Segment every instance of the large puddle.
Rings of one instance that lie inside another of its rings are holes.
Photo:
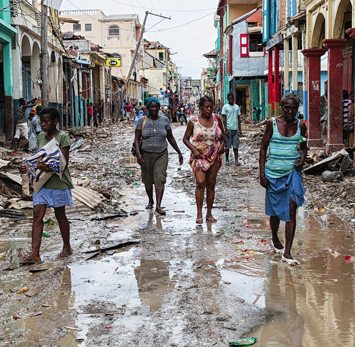
[[[173,293],[188,290],[186,282],[198,287],[203,294],[196,299],[206,302],[206,311],[212,310],[218,315],[218,302],[213,303],[218,293],[242,301],[259,309],[268,310],[270,320],[245,336],[258,336],[257,346],[354,346],[353,328],[355,324],[354,263],[352,259],[346,261],[344,256],[354,254],[353,237],[345,224],[332,214],[312,214],[303,209],[298,209],[298,224],[294,242],[293,254],[303,265],[292,268],[280,262],[280,256],[274,254],[267,245],[260,245],[260,251],[241,258],[225,250],[223,244],[216,239],[213,244],[193,244],[192,236],[208,234],[215,236],[224,233],[235,233],[238,241],[238,234],[229,216],[237,211],[243,216],[236,224],[239,228],[249,227],[253,240],[260,240],[268,236],[269,223],[264,214],[264,192],[254,180],[241,170],[236,178],[247,195],[247,199],[236,206],[230,206],[227,199],[217,201],[214,213],[219,222],[213,225],[207,223],[196,227],[194,198],[186,194],[181,187],[168,184],[163,202],[168,212],[164,219],[144,210],[146,199],[143,186],[124,191],[127,208],[143,211],[138,215],[119,222],[132,230],[140,230],[142,238],[152,232],[166,234],[170,237],[168,247],[158,244],[145,245],[144,252],[141,245],[126,247],[121,250],[70,266],[64,273],[61,287],[55,299],[48,303],[52,307],[50,312],[44,309],[41,316],[17,321],[6,326],[10,332],[20,329],[24,334],[26,342],[12,344],[18,346],[37,345],[39,341],[56,329],[67,329],[67,334],[60,340],[52,339],[56,346],[84,346],[89,336],[99,332],[97,325],[120,332],[123,337],[137,334],[144,321],[146,327],[172,305]],[[184,339],[184,322],[173,316],[164,320],[164,329],[170,332],[172,341],[178,346]],[[170,176],[179,176],[177,156],[172,153],[168,172]],[[198,259],[198,248],[211,249],[212,259]],[[128,154],[120,163],[132,166],[136,163]],[[75,312],[72,319],[65,320],[65,328],[60,319]],[[11,245],[0,243],[0,251]],[[177,252],[169,256],[169,248]],[[155,259],[146,259],[149,254],[154,255]],[[283,222],[279,230],[285,230]],[[188,168],[185,162],[183,169]]]

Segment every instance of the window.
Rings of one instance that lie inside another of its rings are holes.
[[[92,24],[85,24],[85,31],[92,31]]]
[[[160,61],[164,61],[164,52],[159,52],[159,59]]]
[[[109,37],[110,36],[119,36],[120,34],[120,30],[118,25],[111,25],[108,30]]]
[[[73,24],[73,31],[81,31],[81,24]]]
[[[263,52],[263,47],[260,45],[258,44],[262,43],[262,34],[250,34],[249,37],[249,51],[252,52]]]

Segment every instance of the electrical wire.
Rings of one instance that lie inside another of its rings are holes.
[[[153,32],[157,32],[171,30],[182,27],[183,26],[185,26],[200,20],[209,16],[212,14],[216,13],[214,12],[212,12],[206,15],[191,21],[174,27],[170,28],[162,29],[154,31],[150,31]]]
[[[167,18],[164,18],[162,19],[147,30],[145,30],[145,34],[147,32],[160,23]]]
[[[112,24],[107,24],[103,22],[102,22],[98,19],[88,14],[84,14],[87,16],[102,24],[102,25],[106,25],[106,27],[112,26],[110,25]],[[81,11],[85,11],[81,9],[72,2],[69,0],[67,0],[68,2],[78,10]],[[121,30],[126,31],[133,32],[133,28],[132,30],[130,29],[125,29],[120,27],[120,32]]]
[[[0,9],[0,11],[4,11],[6,9],[10,7],[13,7],[20,3],[22,0],[20,0],[14,3],[11,3],[7,6]]]
[[[165,9],[159,9],[155,8],[152,2],[151,0],[152,7],[151,9],[141,6],[132,6],[135,7],[141,8],[145,9],[158,11],[173,12],[184,12],[182,13],[191,12],[198,12],[215,10],[215,8],[204,9],[194,10],[183,10]],[[127,4],[116,0],[110,0],[113,2],[129,7],[130,5]]]

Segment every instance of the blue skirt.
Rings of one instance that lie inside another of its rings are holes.
[[[297,206],[302,206],[304,202],[304,196],[305,192],[302,181],[302,173],[294,169],[289,175],[278,178],[273,178],[267,177],[270,183],[270,187],[266,189],[265,204],[265,214],[271,216],[277,216],[281,220],[286,222],[290,222],[290,215],[289,211],[290,199],[291,199],[295,202]]]
[[[42,205],[46,205],[48,209],[49,207],[57,208],[67,206],[73,206],[74,204],[72,199],[71,190],[69,189],[62,190],[58,190],[48,189],[42,188],[37,194],[33,191],[33,206]]]

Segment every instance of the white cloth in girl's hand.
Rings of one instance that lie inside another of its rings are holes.
[[[55,138],[54,138],[35,153],[25,159],[24,158],[24,163],[28,168],[28,174],[30,181],[30,183],[36,193],[38,193],[48,180],[51,178],[53,174],[57,174],[61,178],[63,172],[67,164],[65,159],[59,147],[59,145]],[[47,164],[52,171],[53,172],[49,172],[41,171],[37,166],[38,158],[42,158],[43,163]]]

